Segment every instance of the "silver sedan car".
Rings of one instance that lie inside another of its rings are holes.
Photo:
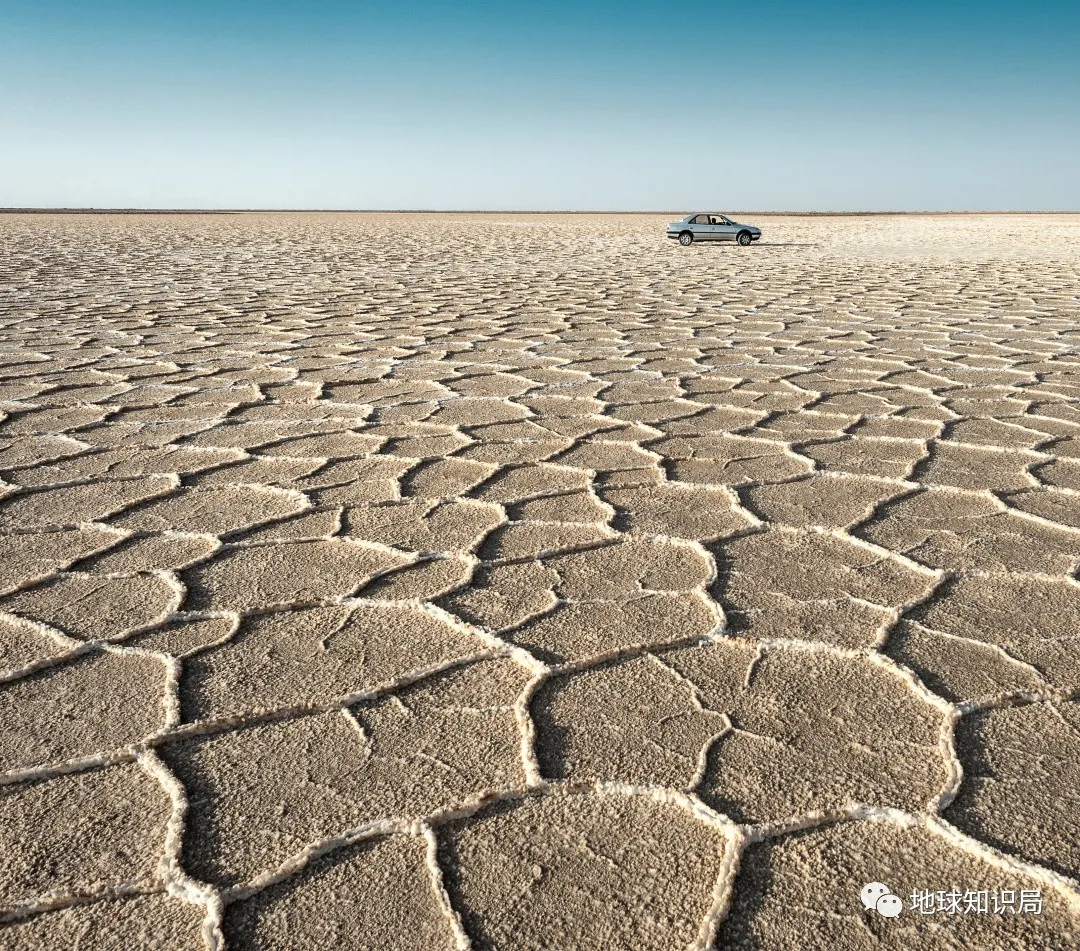
[[[667,234],[669,238],[676,239],[684,246],[689,246],[695,241],[737,241],[739,245],[747,246],[761,237],[760,228],[739,223],[720,213],[692,213],[679,221],[667,224]]]

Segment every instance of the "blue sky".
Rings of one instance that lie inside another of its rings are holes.
[[[702,206],[752,210],[1080,209],[1080,4],[1073,2],[767,2],[495,2],[488,0],[190,2],[147,0],[0,0],[0,206],[570,209],[681,209]]]

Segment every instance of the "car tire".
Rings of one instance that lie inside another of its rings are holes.
[[[745,247],[750,245],[752,241],[752,237],[750,233],[746,231],[743,231],[738,234],[737,239],[739,245]]]
[[[692,233],[688,231],[684,231],[679,236],[679,243],[685,247],[692,245],[694,239]]]

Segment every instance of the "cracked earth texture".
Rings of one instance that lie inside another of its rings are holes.
[[[38,949],[555,949],[1080,949],[1080,383],[1080,218],[1064,216],[764,217],[762,246],[680,248],[662,237],[663,216],[248,215],[203,216],[0,216],[0,947]],[[884,881],[903,897],[915,889],[1041,889],[1043,914],[876,917],[857,898],[865,881]]]

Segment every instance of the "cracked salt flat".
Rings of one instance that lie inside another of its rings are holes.
[[[308,948],[585,949],[1080,947],[1080,869],[1075,758],[1080,725],[1080,347],[1076,217],[984,217],[771,219],[768,243],[750,250],[667,248],[649,217],[424,216],[408,223],[393,215],[250,215],[238,216],[3,216],[0,231],[0,948]],[[1043,916],[878,919],[864,916],[858,890],[869,880],[910,888],[1042,888]]]

